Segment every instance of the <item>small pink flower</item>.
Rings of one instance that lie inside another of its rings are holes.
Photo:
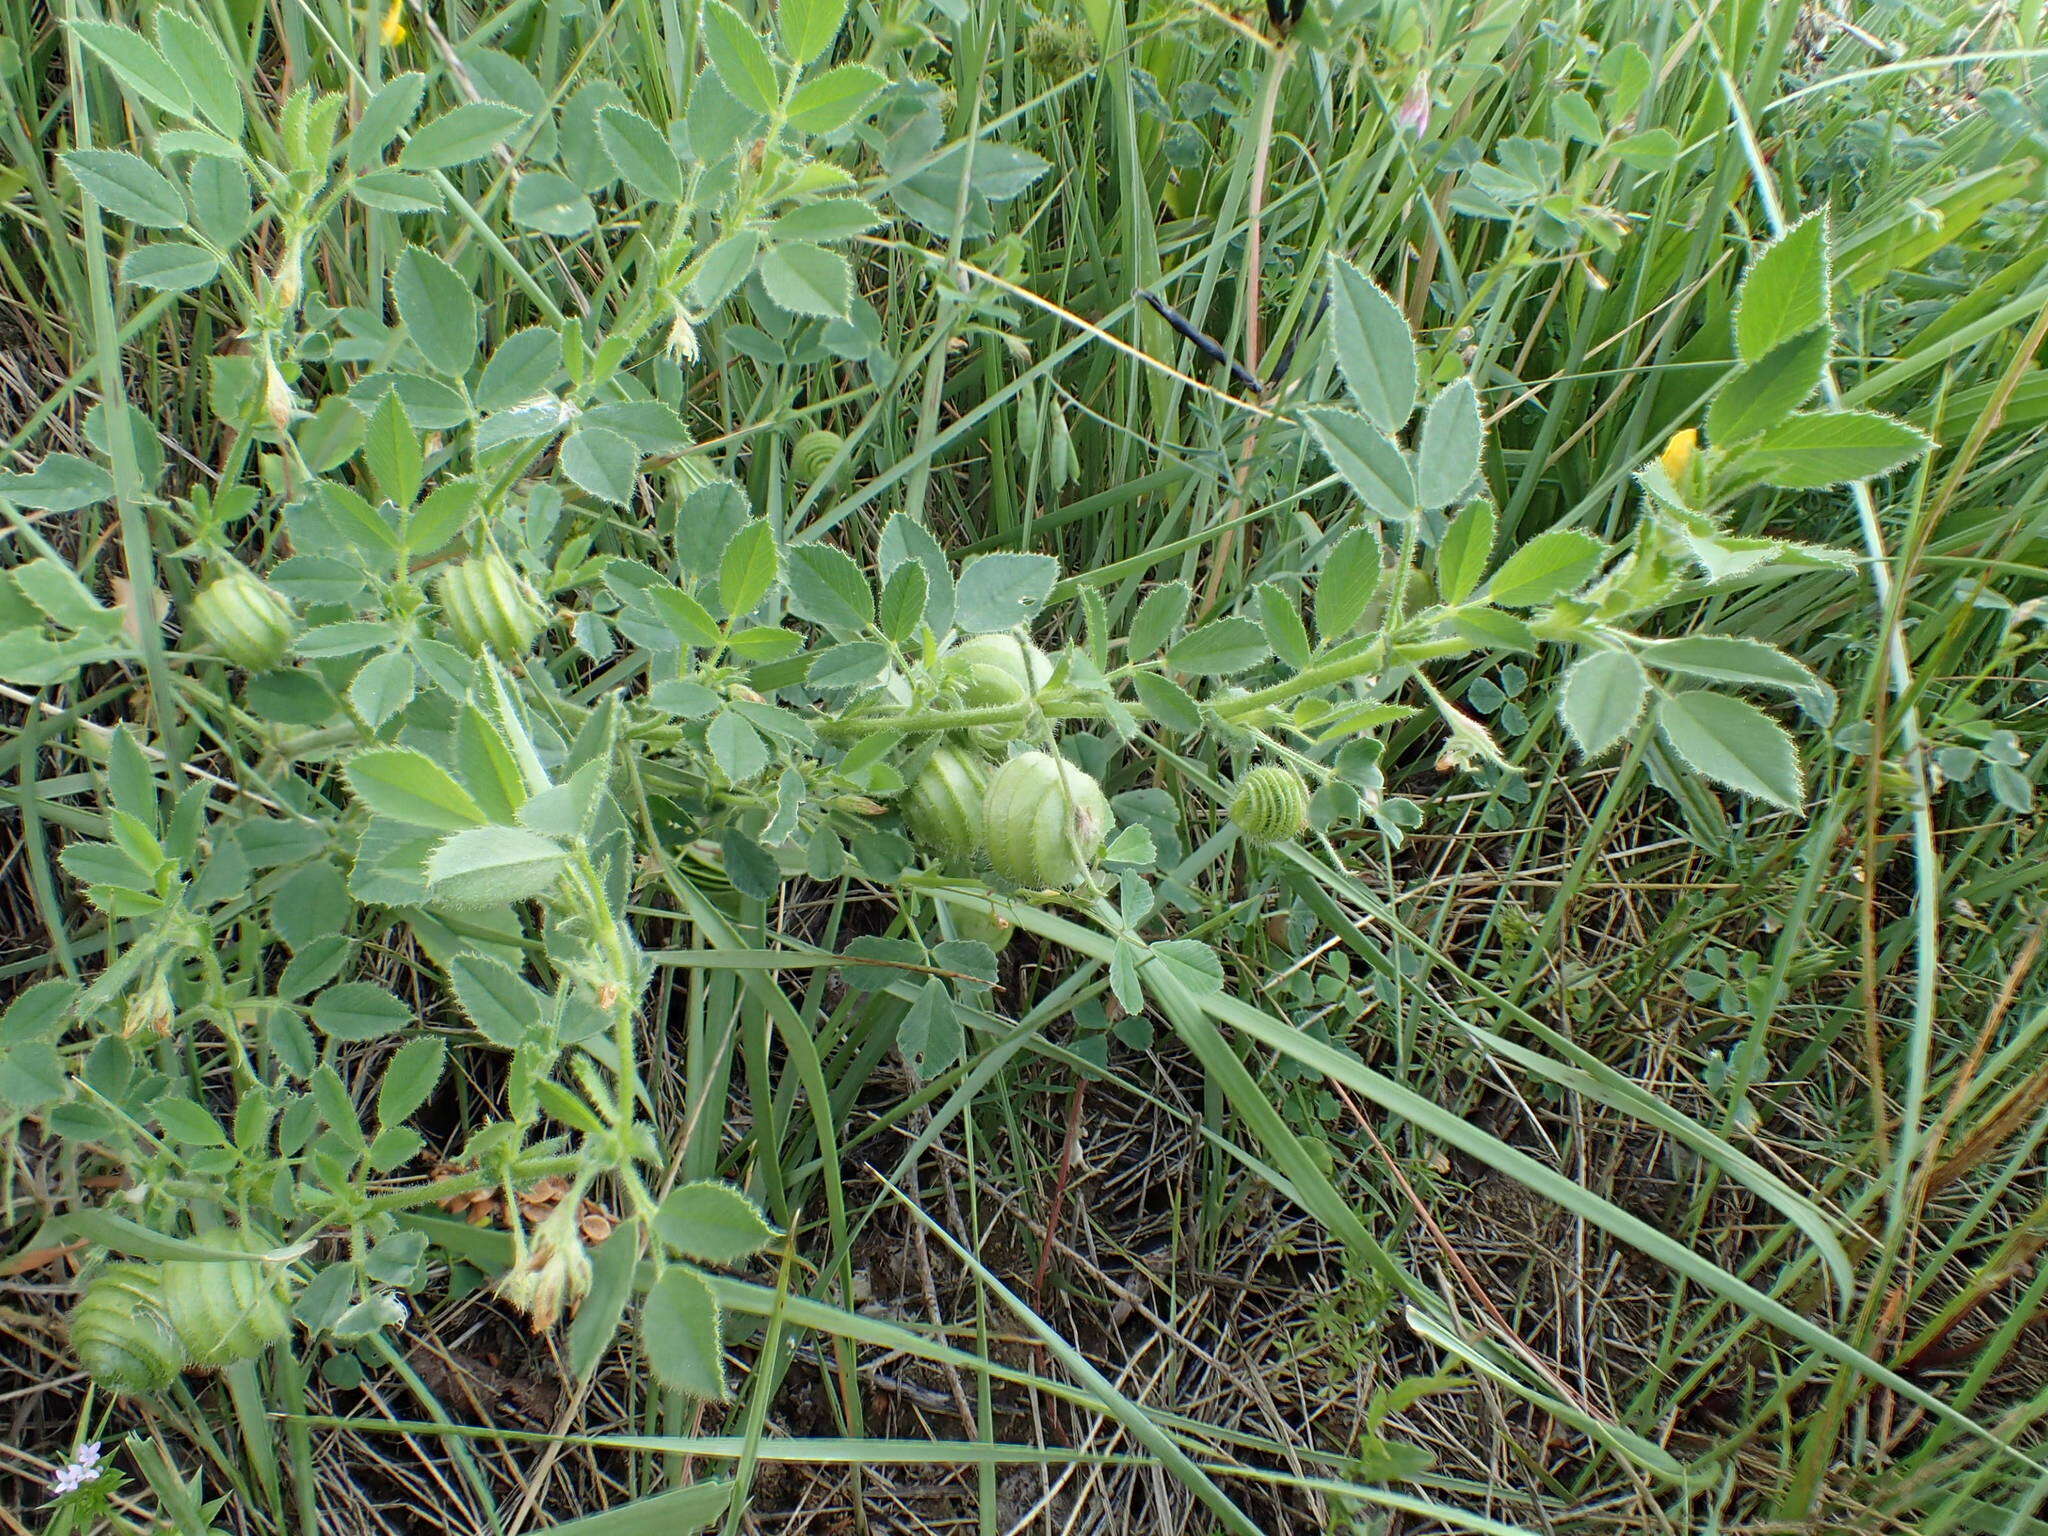
[[[74,1460],[58,1469],[51,1481],[53,1495],[61,1496],[74,1492],[79,1488],[95,1481],[101,1476],[103,1470],[100,1466],[101,1447],[99,1442],[89,1442],[80,1448]]]
[[[1432,102],[1427,75],[1419,75],[1396,110],[1395,121],[1400,128],[1420,135],[1426,132],[1430,119]]]

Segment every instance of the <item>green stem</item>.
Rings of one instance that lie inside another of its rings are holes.
[[[369,1198],[362,1206],[364,1215],[408,1210],[437,1203],[453,1195],[473,1192],[497,1182],[492,1174],[481,1169],[420,1185],[414,1185]],[[580,1153],[562,1155],[520,1163],[518,1170],[520,1176],[531,1181],[554,1175],[575,1176],[587,1165],[588,1159]]]
[[[819,721],[814,728],[827,739],[851,739],[885,730],[914,734],[985,726],[1019,724],[1038,714],[1057,719],[1100,719],[1109,713],[1107,702],[1097,699],[1053,693],[1017,704],[943,710],[926,709]],[[1381,673],[1388,647],[1384,638],[1360,650],[1313,665],[1283,681],[1214,703],[1215,714],[1226,722],[1241,722],[1321,688]],[[1143,704],[1125,699],[1121,706],[1142,720],[1153,718]]]
[[[120,353],[120,331],[113,308],[111,272],[99,205],[87,194],[80,204],[88,273],[88,293],[101,387],[101,404],[113,477],[119,532],[129,586],[128,604],[168,765],[175,767],[184,760],[183,732],[164,657],[161,622],[155,610],[157,580],[149,518],[143,499],[150,489],[142,485],[130,431],[129,406]],[[93,144],[85,82],[87,77],[76,32],[66,32],[77,143]]]

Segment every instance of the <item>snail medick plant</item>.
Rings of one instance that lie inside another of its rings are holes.
[[[279,1267],[253,1258],[248,1260],[196,1259],[167,1261],[160,1269],[159,1290],[164,1312],[192,1367],[206,1371],[251,1358],[285,1339],[289,1332],[286,1277]]]
[[[251,1080],[234,1118],[250,1160],[227,1181],[291,1230],[347,1232],[350,1258],[299,1265],[296,1311],[311,1339],[343,1350],[399,1325],[422,1279],[434,1204],[567,1175],[573,1206],[603,1181],[621,1221],[597,1251],[561,1222],[528,1230],[511,1199],[499,1292],[543,1327],[603,1307],[577,1335],[587,1363],[628,1317],[628,1296],[601,1271],[645,1254],[652,1273],[639,1331],[652,1368],[678,1390],[718,1398],[718,1307],[703,1271],[778,1239],[744,1196],[710,1182],[658,1199],[659,1139],[646,1117],[641,1012],[655,969],[627,914],[648,871],[705,870],[737,899],[766,900],[789,873],[976,884],[983,862],[999,892],[1065,906],[1114,934],[1113,989],[1127,1010],[1146,1006],[1149,951],[1201,969],[1195,940],[1143,941],[1162,826],[1122,816],[1108,791],[1152,745],[1205,739],[1268,759],[1229,794],[1228,815],[1253,843],[1356,824],[1398,841],[1411,819],[1384,797],[1374,733],[1429,708],[1448,726],[1444,765],[1499,777],[1516,771],[1484,725],[1449,701],[1430,669],[1502,647],[1576,649],[1560,699],[1564,726],[1589,755],[1630,740],[1646,711],[1676,761],[1758,797],[1794,804],[1802,788],[1790,736],[1731,686],[1777,689],[1824,719],[1831,697],[1806,668],[1760,642],[1732,637],[1645,638],[1627,624],[1710,579],[1717,590],[1826,552],[1725,533],[1710,503],[1779,470],[1769,425],[1710,417],[1711,449],[1682,438],[1642,472],[1645,514],[1625,549],[1561,527],[1497,555],[1475,390],[1456,379],[1428,402],[1410,448],[1412,346],[1380,290],[1335,262],[1332,345],[1356,407],[1309,406],[1300,419],[1362,505],[1334,523],[1314,569],[1257,588],[1240,611],[1199,615],[1188,585],[1160,583],[1113,636],[1092,588],[1040,554],[986,553],[956,568],[921,524],[895,513],[865,559],[817,539],[784,545],[732,482],[693,472],[674,511],[675,551],[603,552],[565,506],[609,507],[599,420],[689,450],[672,409],[648,399],[627,419],[592,401],[556,455],[565,484],[531,483],[523,515],[504,499],[535,457],[518,435],[477,453],[477,472],[427,484],[425,446],[393,390],[368,407],[359,479],[323,479],[285,509],[298,538],[346,553],[312,569],[280,561],[273,578],[309,605],[297,634],[284,595],[236,564],[201,591],[192,616],[225,658],[304,723],[276,744],[345,809],[339,852],[295,835],[266,910],[291,954],[282,972],[236,963],[205,940],[205,920],[245,894],[204,857],[237,835],[188,794],[170,797],[130,733],[117,733],[107,767],[111,839],[67,848],[64,861],[102,909],[151,926],[132,963],[87,991],[52,983],[56,1018],[147,993],[149,1018],[206,1020],[302,1085],[289,1100]],[[449,1050],[391,989],[351,973],[355,926],[376,910],[411,926],[471,1032],[470,1044],[508,1057],[504,1115],[473,1135],[459,1172],[403,1176],[422,1139],[406,1122],[437,1088]],[[167,1267],[165,1308],[192,1364],[246,1357],[284,1339],[282,1277],[269,1266],[211,1260]],[[575,643],[644,685],[580,696],[532,653],[545,616],[518,566],[583,592]],[[957,1057],[968,993],[933,977],[903,1024],[903,1049],[928,1073]],[[146,1113],[164,1126],[166,1188],[192,1181],[191,1159],[226,1134],[203,1103],[177,1095]],[[398,306],[431,367],[448,335],[404,296],[416,284],[440,307],[461,303],[434,256],[401,255]],[[365,1127],[331,1060],[337,1048],[392,1037],[401,1042]],[[1014,930],[992,897],[966,899],[947,920],[964,950],[938,969],[964,976]],[[96,1302],[80,1335],[110,1378],[144,1388],[163,1374],[144,1327],[127,1357],[96,1344]],[[240,492],[185,509],[200,547],[255,504]],[[1078,595],[1088,621],[1081,644],[1044,651],[1059,590]],[[460,935],[480,930],[543,936],[525,955]],[[415,572],[473,537],[483,546],[423,584]],[[298,910],[302,880],[334,913],[312,929]],[[823,466],[825,434],[799,443],[799,480]]]
[[[829,429],[819,428],[804,433],[793,446],[790,460],[792,477],[799,485],[811,485],[821,480],[844,448],[844,438]]]
[[[289,1336],[288,1278],[280,1264],[254,1257],[243,1259],[207,1257],[154,1263],[118,1262],[108,1264],[91,1279],[70,1317],[71,1342],[80,1362],[101,1386],[132,1395],[151,1395],[164,1389],[182,1370],[213,1370],[256,1357]],[[206,1233],[200,1242],[222,1244],[223,1233]]]
[[[161,1267],[127,1262],[106,1264],[91,1280],[69,1316],[70,1345],[79,1362],[97,1383],[113,1392],[147,1396],[163,1390],[190,1362],[191,1350],[175,1331],[164,1306]]]

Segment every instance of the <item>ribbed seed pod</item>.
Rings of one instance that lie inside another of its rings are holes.
[[[279,1267],[254,1260],[180,1260],[163,1264],[161,1287],[166,1317],[195,1368],[210,1370],[254,1357],[287,1337],[290,1328],[285,1279]]]
[[[800,485],[810,485],[821,479],[844,445],[844,438],[829,429],[818,428],[803,434],[794,445],[791,454],[791,476]]]
[[[974,636],[960,642],[945,653],[941,663],[948,675],[964,679],[980,666],[992,666],[1013,678],[1020,689],[1034,695],[1050,681],[1054,668],[1052,660],[1033,643],[1016,633],[993,633]]]
[[[969,709],[1022,706],[1030,697],[1029,692],[1016,676],[999,666],[986,662],[970,662],[955,667],[949,675],[956,685],[960,706]],[[972,726],[958,733],[959,737],[979,752],[992,757],[1001,755],[1010,743],[1025,734],[1029,721],[1021,714],[1017,719]]]
[[[185,611],[191,626],[229,662],[253,673],[277,667],[287,655],[293,636],[293,613],[286,600],[247,569],[233,565],[219,574],[193,595]]]
[[[1251,842],[1266,845],[1298,837],[1308,825],[1309,793],[1305,781],[1297,772],[1285,767],[1266,765],[1252,769],[1239,785],[1228,812],[1231,820]]]
[[[920,846],[945,861],[971,862],[982,850],[982,804],[988,778],[988,763],[978,755],[951,745],[937,746],[898,803],[907,828]]]
[[[962,704],[970,709],[1022,704],[1031,697],[1031,692],[1016,674],[996,664],[985,661],[971,661],[963,664],[955,663],[948,674],[957,683]],[[1016,728],[1009,728],[1013,736]]]
[[[1076,765],[1037,750],[1009,760],[991,777],[983,803],[983,826],[990,865],[1001,878],[1031,889],[1067,888],[1080,883],[1105,844],[1113,817],[1099,782]]]
[[[443,616],[459,644],[473,655],[488,650],[509,661],[526,658],[545,624],[545,610],[503,554],[493,550],[449,568],[440,578],[436,590]]]
[[[961,704],[969,709],[1020,705],[1036,695],[1051,678],[1054,663],[1037,647],[1017,634],[986,634],[969,638],[949,650],[940,663],[942,675],[956,688]],[[969,740],[986,752],[997,754],[1026,732],[1028,721],[1022,719],[974,727],[968,733]]]
[[[129,1395],[149,1395],[163,1390],[186,1366],[188,1354],[169,1321],[163,1301],[159,1267],[135,1263],[115,1263],[104,1267],[88,1286],[70,1314],[70,1337],[74,1355],[92,1378],[104,1388]]]

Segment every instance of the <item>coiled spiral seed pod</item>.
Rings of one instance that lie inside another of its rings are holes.
[[[459,644],[474,655],[488,650],[509,661],[526,657],[545,624],[545,609],[507,559],[495,549],[450,567],[440,578],[436,590],[444,618]]]
[[[1080,767],[1044,752],[1032,751],[1009,760],[991,777],[983,803],[984,836],[991,868],[1004,879],[1031,889],[1068,888],[1082,880],[1105,845],[1113,817],[1100,784]]]
[[[1052,677],[1053,661],[1033,643],[1016,634],[985,634],[969,638],[950,649],[940,662],[941,675],[956,688],[961,704],[970,709],[1021,705],[1037,694]],[[970,740],[986,752],[998,753],[1025,733],[1028,721],[1022,719],[974,727],[967,733]]]
[[[791,453],[791,476],[799,485],[810,485],[821,479],[844,445],[844,440],[839,434],[828,429],[818,428],[805,433],[796,441]]]
[[[165,1313],[193,1368],[210,1370],[255,1357],[289,1335],[286,1280],[281,1268],[255,1259],[243,1260],[178,1260],[162,1265],[161,1290]],[[256,1239],[244,1234],[214,1236],[213,1241],[256,1245]]]
[[[988,763],[978,755],[952,745],[937,746],[898,804],[904,821],[918,845],[946,862],[969,863],[983,851],[982,804],[988,778]]]
[[[129,1395],[151,1395],[164,1389],[187,1365],[188,1353],[169,1321],[163,1300],[159,1267],[126,1262],[107,1265],[93,1279],[69,1315],[72,1351],[91,1377],[104,1388]]]
[[[960,700],[965,707],[978,709],[1022,704],[1033,695],[1015,673],[987,660],[953,664],[948,676],[958,685]],[[1004,726],[1011,736],[1017,734],[1017,727]]]
[[[229,662],[250,672],[270,671],[283,661],[293,640],[293,612],[285,598],[244,567],[236,565],[223,570],[193,595],[186,610],[191,626]]]
[[[1240,783],[1229,808],[1229,818],[1250,841],[1264,846],[1298,837],[1308,826],[1309,792],[1300,774],[1286,767],[1265,765],[1252,769]]]
[[[991,633],[973,636],[958,643],[945,653],[940,664],[948,675],[963,678],[979,667],[990,666],[1012,677],[1022,692],[1034,695],[1050,681],[1054,668],[1052,660],[1032,642],[1017,633]]]

